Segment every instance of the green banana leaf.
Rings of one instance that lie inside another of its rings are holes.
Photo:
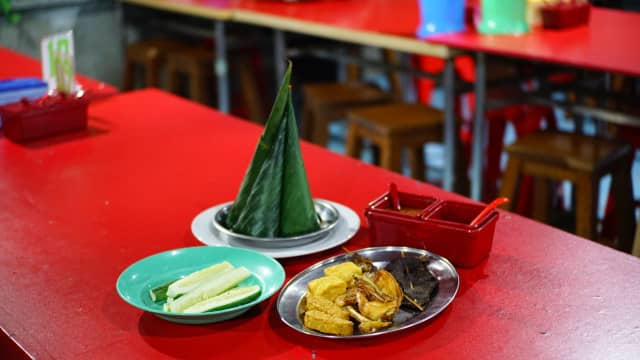
[[[235,201],[225,220],[225,225],[234,232],[257,237],[283,237],[299,235],[319,230],[319,224],[310,193],[300,149],[295,116],[290,91],[291,64],[289,64],[265,127]]]

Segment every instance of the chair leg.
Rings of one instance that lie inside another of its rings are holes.
[[[251,74],[251,70],[249,65],[246,60],[240,60],[238,64],[238,69],[241,86],[240,87],[241,91],[243,94],[245,105],[247,108],[249,119],[253,122],[259,124],[263,124],[265,120],[262,113],[262,103],[260,100],[259,92],[255,80]]]
[[[313,116],[314,116],[313,112],[309,104],[308,104],[306,100],[303,103],[301,125],[300,134],[301,132],[301,138],[305,140],[310,141],[313,124],[314,120]]]
[[[362,140],[360,137],[357,126],[351,122],[349,122],[348,127],[345,147],[346,147],[345,151],[348,156],[359,159],[361,154],[362,148]]]
[[[315,144],[326,148],[329,138],[328,126],[331,118],[324,113],[324,111],[314,111],[314,120],[312,126],[311,141]]]
[[[172,93],[175,94],[179,94],[179,73],[176,68],[174,64],[170,63],[169,63],[166,70],[167,72],[167,90]]]
[[[424,146],[418,146],[411,149],[409,156],[409,161],[411,172],[411,176],[419,180],[426,180],[425,171]]]
[[[396,145],[394,139],[387,138],[380,145],[381,157],[380,166],[384,168],[398,173],[402,173],[402,148]]]
[[[145,87],[159,87],[159,64],[156,60],[151,60],[146,62],[145,67]]]
[[[122,86],[123,90],[130,90],[134,88],[134,83],[136,66],[135,63],[131,62],[132,61],[127,61],[125,65],[125,69],[124,70]]]
[[[544,223],[548,223],[549,218],[548,213],[550,202],[550,180],[542,177],[536,177],[534,180],[534,189],[533,193],[534,197],[533,206],[532,217],[537,220]]]
[[[586,174],[579,176],[575,185],[576,203],[575,207],[576,211],[576,234],[585,238],[597,241],[597,207],[598,191],[599,185],[592,174]]]
[[[632,254],[637,257],[640,257],[640,224],[636,224],[636,230],[635,239],[633,245]]]
[[[520,159],[510,156],[508,160],[506,168],[504,172],[499,194],[500,197],[506,197],[510,199],[510,202],[503,206],[508,210],[513,210],[515,207],[517,192],[518,184],[520,180],[522,163]]]
[[[616,226],[617,238],[616,247],[620,250],[629,253],[633,251],[634,244],[633,231],[635,220],[633,201],[633,191],[630,176],[631,159],[628,159],[614,170],[612,176],[612,188],[614,199],[616,218]]]
[[[206,76],[200,70],[200,68],[194,65],[195,68],[192,68],[189,72],[189,84],[190,98],[195,101],[202,104],[208,104],[207,100],[205,84],[205,80]]]

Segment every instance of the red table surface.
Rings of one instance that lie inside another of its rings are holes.
[[[629,41],[640,33],[640,13],[629,12],[592,7],[589,24],[573,28],[558,30],[535,28],[529,33],[521,35],[485,35],[472,31],[442,35],[431,37],[429,41],[465,50],[469,50],[516,57],[532,60],[549,62],[596,70],[617,72],[640,77],[640,46],[631,46]]]
[[[244,10],[276,16],[280,16],[297,20],[333,26],[346,30],[356,30],[395,35],[405,35],[409,37],[414,37],[420,21],[417,0],[369,0],[365,1],[359,0],[303,0],[295,2],[252,0],[235,0],[233,7],[239,10]]]
[[[0,327],[38,359],[231,358],[342,358],[359,359],[416,358],[489,359],[504,358],[533,359],[637,359],[640,349],[640,259],[504,211],[497,225],[491,257],[473,269],[459,269],[461,284],[457,297],[446,310],[430,322],[388,336],[356,341],[325,340],[298,333],[280,321],[275,307],[275,296],[238,318],[222,323],[198,326],[173,324],[129,306],[116,294],[115,283],[121,271],[139,259],[169,249],[199,245],[190,230],[191,221],[201,210],[234,198],[261,132],[260,127],[154,89],[116,95],[90,106],[89,130],[19,145],[0,137],[0,302]],[[337,201],[354,209],[364,222],[358,234],[345,245],[351,250],[370,246],[363,208],[395,181],[401,190],[448,198],[462,198],[425,184],[303,142],[302,149],[313,196]],[[321,253],[282,261],[288,279],[311,264],[344,251],[338,248]]]
[[[40,61],[6,48],[0,46],[0,79],[6,79],[22,77],[31,77],[42,78],[42,66]],[[86,90],[90,90],[95,95],[108,95],[116,93],[118,90],[111,85],[82,75],[76,74],[76,81]]]

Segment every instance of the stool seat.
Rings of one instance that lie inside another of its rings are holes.
[[[575,185],[576,234],[598,242],[597,223],[597,214],[599,182],[602,176],[610,173],[612,177],[611,191],[613,192],[616,213],[617,239],[615,247],[626,252],[631,252],[633,246],[634,216],[631,180],[631,171],[632,153],[630,145],[613,141],[575,134],[548,131],[531,133],[520,138],[505,148],[508,155],[508,160],[499,196],[509,197],[512,201],[505,206],[508,210],[512,210],[520,180],[525,174],[535,177],[534,195],[535,199],[533,217],[546,223],[548,215],[546,211],[548,207],[549,180],[569,180]]]
[[[505,147],[509,153],[523,158],[540,160],[550,164],[570,169],[594,172],[604,171],[621,158],[630,154],[630,146],[626,144],[615,143],[607,140],[568,133],[548,132],[534,132]]]
[[[379,148],[380,166],[389,170],[402,173],[402,150],[409,149],[409,162],[412,176],[424,180],[424,160],[423,145],[429,142],[440,142],[443,137],[443,128],[444,116],[442,112],[433,108],[421,104],[393,103],[392,104],[371,106],[353,109],[348,112],[348,126],[346,148],[347,155],[359,158],[363,140],[367,139]]]
[[[392,96],[373,85],[353,82],[347,83],[320,83],[303,85],[303,92],[306,98],[312,106],[333,106],[337,107],[353,105],[365,102],[370,103],[391,101]]]
[[[345,117],[347,110],[352,108],[390,102],[393,96],[374,86],[356,82],[348,82],[346,83],[318,83],[303,85],[302,90],[304,99],[302,125],[302,136],[314,143],[321,146],[326,146],[329,136],[328,127],[330,122]]]
[[[386,105],[370,106],[358,109],[355,109],[350,112],[350,120],[371,131],[384,135],[398,135],[407,133],[411,134],[417,131],[440,132],[444,121],[444,114],[439,110],[426,106],[418,104],[395,103]]]

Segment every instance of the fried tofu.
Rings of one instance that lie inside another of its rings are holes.
[[[304,324],[307,328],[328,334],[343,336],[348,336],[353,334],[353,328],[354,324],[348,320],[338,318],[317,310],[307,310],[304,315]]]
[[[362,276],[362,269],[357,265],[351,261],[347,261],[339,264],[328,267],[324,269],[324,274],[327,276],[333,276],[337,277],[341,279],[347,283],[352,283],[354,275]]]
[[[346,293],[347,283],[341,279],[337,277],[333,276],[324,276],[319,278],[312,280],[307,285],[309,293],[317,296],[321,296],[333,302],[339,296]]]
[[[319,311],[327,314],[336,318],[348,320],[349,318],[349,312],[324,297],[318,296],[311,294],[306,294],[306,308],[308,311],[313,310]]]

